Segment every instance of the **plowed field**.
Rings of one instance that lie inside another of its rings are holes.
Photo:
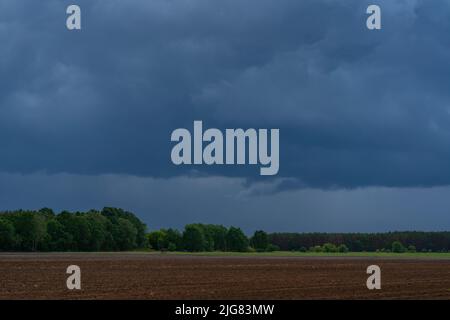
[[[0,299],[380,299],[412,298],[427,299],[450,299],[450,260],[413,260],[365,258],[243,257],[220,257],[182,256],[163,254],[100,254],[0,254]],[[382,290],[368,290],[366,286],[366,267],[373,264],[381,266]],[[66,286],[66,268],[73,263],[81,268],[81,290],[69,291]]]

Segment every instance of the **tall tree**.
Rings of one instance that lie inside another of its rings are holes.
[[[251,244],[255,250],[256,249],[258,251],[263,251],[267,250],[268,244],[269,246],[269,241],[267,233],[263,231],[259,230],[260,231],[256,231],[251,239]]]
[[[129,220],[122,218],[118,218],[117,223],[113,228],[113,237],[115,241],[116,245],[116,249],[121,251],[128,250],[135,248],[137,244],[136,239],[137,235],[137,231],[135,227]]]
[[[199,225],[192,224],[190,225],[186,225],[183,234],[183,240],[184,248],[189,251],[204,251],[206,246],[206,242],[204,233],[202,229]]]
[[[232,227],[230,227],[228,231],[226,239],[227,241],[227,247],[229,251],[243,252],[248,250],[248,240],[247,238],[240,228]]]
[[[12,223],[6,219],[0,218],[0,250],[5,251],[10,251],[14,249],[15,233],[14,227]]]
[[[36,251],[39,243],[46,235],[46,223],[45,219],[43,215],[35,212],[27,211],[23,211],[18,213],[15,217],[14,222],[14,228],[16,232],[18,240],[22,249],[28,251]]]

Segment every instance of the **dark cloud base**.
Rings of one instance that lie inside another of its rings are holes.
[[[188,174],[192,168],[174,167],[170,161],[170,132],[179,127],[192,127],[193,120],[203,120],[206,126],[224,128],[281,128],[281,177],[292,178],[290,187],[305,186],[324,188],[371,186],[437,186],[450,184],[450,92],[448,88],[450,72],[449,53],[450,7],[447,1],[378,1],[382,8],[383,30],[371,33],[365,27],[367,1],[284,0],[280,1],[151,1],[79,1],[83,15],[83,31],[69,33],[64,26],[66,1],[46,1],[4,0],[0,6],[0,144],[1,150],[0,171],[22,173],[36,172],[86,174],[130,174],[139,176],[168,177]],[[231,176],[256,179],[259,171],[252,167],[197,167],[201,174]]]

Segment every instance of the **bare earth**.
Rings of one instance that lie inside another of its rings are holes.
[[[450,260],[404,260],[357,258],[249,257],[211,257],[146,254],[96,254],[0,254],[0,299],[381,299],[415,298],[422,299],[450,299]],[[366,267],[372,264],[380,265],[382,272],[382,290],[369,291],[366,287]],[[82,291],[69,291],[66,287],[66,269],[71,263],[81,267]]]

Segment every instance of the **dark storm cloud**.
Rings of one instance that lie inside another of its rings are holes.
[[[180,0],[76,1],[83,10],[83,29],[80,33],[65,30],[65,11],[68,1],[45,1],[3,0],[0,9],[0,171],[26,173],[40,171],[79,174],[127,174],[140,176],[163,177],[185,174],[189,168],[174,167],[170,161],[170,132],[179,127],[191,128],[193,120],[203,120],[205,126],[225,128],[242,127],[281,128],[280,176],[289,178],[277,184],[281,190],[300,187],[415,186],[449,185],[450,181],[450,63],[448,57],[450,50],[450,6],[447,1],[378,1],[383,11],[383,30],[369,32],[365,27],[367,1],[295,0],[184,1]],[[197,168],[200,173],[234,175],[252,179],[259,172],[253,168]]]

